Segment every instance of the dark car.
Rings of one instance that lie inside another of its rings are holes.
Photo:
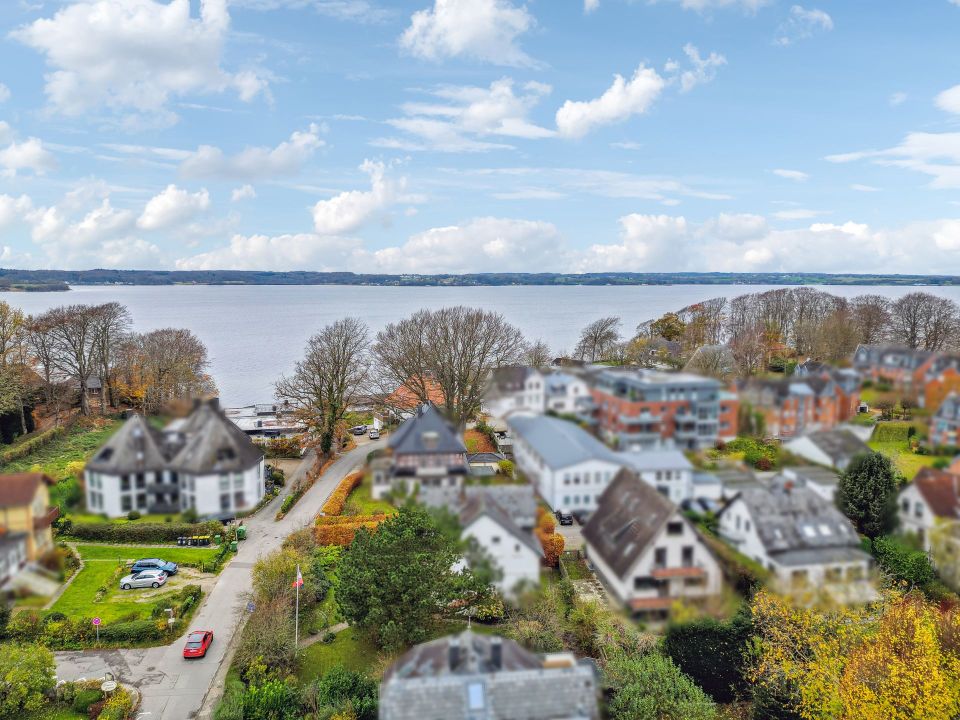
[[[195,630],[189,634],[183,652],[183,658],[200,658],[204,657],[212,642],[213,638],[213,632],[208,630]]]
[[[156,570],[164,572],[169,576],[175,575],[178,570],[177,564],[156,558],[150,558],[137,560],[133,565],[131,569],[132,573],[138,573],[147,570]]]
[[[574,524],[574,520],[573,516],[569,511],[563,510],[557,510],[555,513],[557,520],[561,526],[567,525],[571,526]]]
[[[365,425],[358,425],[350,428],[349,432],[357,436],[366,434],[367,430],[367,426]]]

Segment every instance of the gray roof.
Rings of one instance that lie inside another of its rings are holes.
[[[933,353],[929,351],[908,348],[904,346],[892,345],[873,345],[861,344],[856,349],[853,356],[853,367],[858,368],[867,368],[877,366],[908,369],[914,370],[920,367]]]
[[[792,476],[801,481],[811,483],[822,486],[834,487],[838,484],[839,478],[839,474],[835,471],[831,469],[818,466],[798,466],[794,467],[784,468],[784,474],[788,476]]]
[[[515,538],[523,543],[537,555],[542,557],[543,551],[541,545],[528,530],[522,529],[515,521],[511,513],[498,502],[498,498],[492,493],[486,492],[487,488],[480,488],[484,491],[466,494],[466,501],[459,513],[460,524],[465,529],[482,516],[487,516]]]
[[[512,640],[467,632],[434,640],[414,647],[393,663],[384,674],[380,694],[380,720],[474,720],[481,718],[495,720],[552,720],[556,718],[598,718],[596,677],[592,666],[575,662],[570,655],[542,657],[529,652]]]
[[[118,475],[160,471],[166,468],[168,461],[163,434],[151,426],[142,415],[132,414],[95,454],[87,464],[86,469],[96,472],[112,475]]]
[[[939,420],[956,421],[960,421],[960,396],[955,392],[951,392],[944,399],[935,413],[935,417]]]
[[[526,484],[514,484],[510,485],[492,485],[488,486],[476,485],[469,485],[464,488],[463,496],[466,500],[477,494],[485,494],[489,497],[508,513],[516,524],[522,528],[531,528],[535,523],[536,517],[537,503],[533,487]]]
[[[461,438],[436,407],[428,403],[419,407],[416,415],[407,420],[390,436],[389,443],[395,454],[455,454],[466,453],[466,448]]]
[[[614,463],[622,464],[622,460],[610,449],[600,441],[577,425],[566,420],[545,415],[514,415],[507,419],[508,425],[514,433],[529,444],[548,466],[554,469],[566,467],[593,459],[602,459]]]
[[[815,551],[813,555],[832,549],[851,549],[861,552],[859,538],[849,520],[831,503],[809,489],[780,478],[772,482],[770,488],[745,488],[736,496],[743,502],[753,520],[758,535],[768,554],[779,562],[778,556],[783,553],[799,551]],[[720,514],[725,512],[736,503],[736,498]]]
[[[503,454],[494,452],[479,452],[477,453],[467,454],[467,463],[498,463],[506,459],[506,458]]]
[[[712,471],[724,488],[736,491],[748,487],[759,488],[765,486],[750,469],[744,469],[729,468]]]
[[[806,437],[832,460],[835,464],[851,458],[858,454],[871,452],[869,446],[848,430],[836,429],[809,433],[800,437]],[[787,442],[786,446],[789,451],[791,442]],[[802,438],[796,438],[793,442]]]
[[[621,463],[630,466],[637,471],[664,470],[671,470],[675,469],[692,470],[693,466],[681,451],[673,449],[654,449],[650,450],[617,452],[616,455]]]
[[[185,442],[171,460],[171,466],[178,471],[194,474],[241,472],[259,463],[264,454],[262,449],[252,442],[248,436],[211,404],[202,403],[177,430],[185,436]]]
[[[527,378],[537,370],[526,366],[503,366],[495,369],[491,372],[490,379],[487,389],[487,397],[492,398],[508,395],[523,390]]]
[[[621,470],[599,498],[597,507],[582,530],[582,535],[588,544],[618,576],[622,577],[626,574],[656,537],[662,527],[676,512],[676,507],[666,497],[628,470]]]

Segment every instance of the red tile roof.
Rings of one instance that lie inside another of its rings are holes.
[[[960,519],[960,475],[928,467],[924,467],[912,481],[936,517],[954,519]]]
[[[56,482],[43,473],[14,473],[16,474],[0,475],[0,507],[19,507],[28,505],[32,503],[38,488],[44,482],[52,486]]]

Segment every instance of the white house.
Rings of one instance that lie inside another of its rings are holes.
[[[512,435],[514,460],[550,507],[574,512],[593,511],[601,494],[625,462],[601,442],[574,423],[549,415],[511,415],[507,421]]]
[[[829,502],[834,504],[839,481],[839,476],[837,472],[827,468],[815,466],[798,466],[783,468],[782,475],[786,478],[795,481],[797,485],[806,487]]]
[[[225,516],[254,507],[264,496],[265,465],[263,452],[219,410],[216,400],[197,404],[189,417],[172,422],[162,431],[155,429],[141,415],[133,414],[85,466],[85,479],[87,510],[113,517],[121,517],[132,511],[155,514],[173,514],[193,508],[199,516]]]
[[[623,469],[602,495],[599,506],[582,531],[587,554],[601,580],[612,594],[627,608],[649,620],[666,620],[673,604],[678,600],[693,603],[702,603],[719,594],[722,586],[722,570],[696,530],[675,505],[632,472]]]
[[[869,577],[871,557],[861,549],[858,535],[849,521],[834,505],[812,490],[784,477],[772,479],[769,487],[744,487],[718,515],[720,534],[740,552],[772,572],[778,589],[790,593],[825,591],[842,601],[866,600],[873,596],[875,591]]]
[[[567,372],[542,371],[535,368],[510,366],[496,369],[492,373],[483,404],[484,411],[495,419],[504,419],[516,412],[576,414],[589,412],[593,402],[589,387],[582,378]]]
[[[477,492],[468,497],[459,514],[463,538],[471,538],[485,551],[498,567],[502,575],[495,585],[505,597],[515,597],[518,589],[524,586],[539,586],[542,549],[539,543],[529,530],[519,526],[506,508],[489,492]]]
[[[905,486],[900,492],[898,513],[901,532],[916,534],[924,549],[929,552],[931,548],[931,536],[936,529],[947,526],[960,526],[960,475],[945,471],[926,467],[917,474],[912,482]]]
[[[832,430],[812,432],[793,439],[783,444],[785,449],[816,464],[831,467],[843,471],[856,455],[870,452],[869,446],[848,429],[835,429]]]
[[[624,466],[628,467],[638,474],[640,478],[653,487],[675,504],[679,504],[698,496],[694,483],[694,468],[681,451],[673,449],[666,450],[651,450],[635,452],[618,452],[614,454],[620,458]],[[715,494],[712,490],[709,494]]]

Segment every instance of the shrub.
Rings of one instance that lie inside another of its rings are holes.
[[[98,720],[126,720],[133,709],[133,700],[129,692],[124,687],[118,687],[108,699],[98,717]]]
[[[0,718],[12,718],[25,712],[30,713],[40,710],[46,703],[46,696],[55,688],[55,666],[53,653],[38,644],[24,645],[7,643],[0,647]]]
[[[376,720],[378,709],[378,687],[377,682],[360,673],[346,669],[341,665],[337,665],[307,689],[304,695],[305,704],[309,710],[319,716],[323,713],[351,711],[357,720]]]
[[[87,713],[91,705],[101,700],[103,696],[103,692],[96,688],[82,688],[77,690],[71,705],[72,709],[78,713]]]
[[[130,521],[135,521],[140,519],[141,515],[139,511],[135,510],[131,510],[127,515],[127,519]]]
[[[616,720],[713,720],[717,715],[716,707],[708,696],[668,658],[656,652],[650,652],[643,656],[618,659],[608,665],[608,676],[614,688],[614,696],[610,704],[610,717]]]
[[[199,524],[179,523],[138,523],[134,524],[102,522],[98,523],[75,523],[70,530],[70,535],[77,540],[123,544],[171,543],[176,541],[178,537],[198,535],[213,535],[222,532],[222,524],[215,520]]]
[[[347,476],[342,480],[323,506],[322,511],[324,515],[332,516],[339,515],[342,513],[348,497],[353,490],[361,484],[364,476],[363,472],[356,472]]]
[[[253,686],[247,689],[242,699],[243,711],[243,719],[248,720],[296,720],[300,719],[299,706],[293,688],[280,680],[269,680],[258,686]]]
[[[725,578],[739,594],[750,597],[755,590],[768,582],[770,575],[769,571],[757,562],[735,550],[725,543],[714,536],[703,532],[701,536],[719,562]]]
[[[138,642],[144,640],[155,640],[163,637],[166,622],[161,620],[134,620],[130,621],[101,625],[99,632],[101,640],[111,642]]]
[[[303,446],[303,435],[290,438],[272,438],[259,443],[264,450],[266,458],[300,458]]]
[[[890,537],[878,537],[870,544],[870,548],[879,568],[898,581],[904,582],[911,586],[925,590],[937,577],[926,553],[921,550],[915,550],[905,546],[898,539]]]

